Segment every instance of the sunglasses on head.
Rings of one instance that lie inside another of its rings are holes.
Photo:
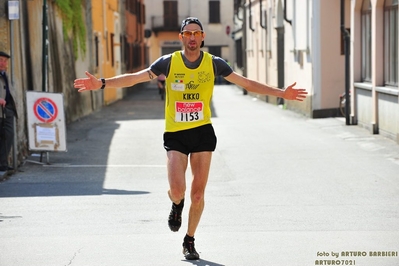
[[[202,36],[203,32],[202,30],[191,31],[185,30],[186,31],[182,31],[181,34],[183,37],[190,38],[191,36],[198,37]]]

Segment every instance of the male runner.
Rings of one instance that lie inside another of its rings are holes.
[[[302,101],[306,96],[307,92],[303,89],[293,89],[295,83],[282,90],[244,77],[233,71],[226,61],[201,50],[204,44],[205,34],[201,23],[197,18],[189,17],[182,21],[179,37],[184,49],[161,57],[148,68],[138,72],[125,74],[105,79],[98,79],[86,71],[87,78],[76,79],[74,85],[79,91],[94,90],[107,87],[130,87],[136,84],[149,81],[162,74],[166,75],[165,122],[164,147],[167,152],[167,170],[170,189],[168,194],[172,202],[172,208],[169,215],[168,224],[171,230],[175,232],[179,230],[182,221],[181,216],[185,200],[186,182],[185,173],[189,162],[192,173],[192,179],[190,195],[191,202],[188,219],[188,229],[183,241],[183,254],[187,260],[195,260],[200,259],[194,244],[194,236],[204,208],[204,194],[208,178],[212,154],[216,146],[216,137],[211,122],[211,114],[210,103],[213,91],[215,76],[221,75],[229,82],[237,85],[247,90],[258,94],[271,95],[290,100]]]

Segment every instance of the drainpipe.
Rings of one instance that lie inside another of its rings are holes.
[[[236,12],[236,16],[239,21],[243,21],[244,18],[243,17],[239,17],[239,13],[240,13],[239,11],[240,7],[241,9],[242,7],[245,12],[245,7],[242,6],[241,1],[237,6]]]
[[[107,20],[107,13],[106,4],[106,0],[103,0],[102,3],[103,21],[103,37],[105,40],[105,48],[106,52],[105,55],[105,59],[103,59],[103,62],[106,62],[107,61],[109,57],[107,56],[109,55],[108,38]],[[103,72],[102,75],[104,75],[104,72],[108,71],[104,68],[102,68]],[[101,63],[103,64],[105,63]]]
[[[47,13],[48,9],[46,0],[43,0],[43,12],[42,33],[42,90],[43,92],[47,92],[47,71],[48,51],[48,32]]]
[[[265,40],[264,39],[265,45],[264,44],[265,52],[264,50],[265,57],[266,71],[265,75],[266,79],[266,83],[268,83],[269,79],[268,78],[268,68],[267,70],[268,64],[268,48],[267,43],[268,45],[267,38],[267,33],[268,35],[267,28],[267,16],[263,17],[264,14],[263,9],[263,0],[260,0],[259,3],[260,21],[259,23],[262,29],[263,29],[266,31]],[[267,95],[266,97],[266,102],[270,101],[269,100],[269,98]],[[264,24],[263,25],[263,20],[265,20]]]
[[[249,27],[253,33],[255,31],[256,30],[252,28],[252,0],[250,0],[249,3]]]
[[[9,19],[10,25],[10,52],[11,58],[10,63],[11,69],[9,77],[10,84],[14,85],[14,69],[15,71],[14,62],[15,62],[14,55],[14,32],[13,19]],[[17,142],[17,127],[16,129],[17,122],[15,117],[14,116],[13,130],[14,134],[13,143],[12,160],[14,169],[17,169],[18,166],[17,161],[17,154],[18,152],[17,147],[18,149]]]
[[[262,25],[263,19],[263,7],[262,2],[264,1],[260,0],[259,3],[260,20],[259,25],[260,23],[261,28],[266,29],[266,25],[267,25],[265,22],[265,26],[263,23]]]
[[[242,6],[243,10],[243,22],[242,27],[243,31],[242,44],[243,62],[243,70],[242,68],[243,73],[242,73],[244,77],[247,77],[247,43],[246,39],[247,29],[247,8],[244,3]],[[243,95],[246,95],[247,93],[247,92],[243,87]]]
[[[292,25],[292,21],[287,19],[287,13],[286,15],[287,9],[287,5],[286,0],[284,0],[284,20],[290,24],[291,25]]]
[[[344,41],[345,63],[345,115],[346,125],[350,125],[350,67],[350,34],[348,30],[346,30],[345,25],[345,0],[341,0],[341,23],[340,28],[342,33],[344,37]]]

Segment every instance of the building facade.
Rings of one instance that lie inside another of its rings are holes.
[[[93,72],[96,76],[107,77],[118,75],[127,72],[133,72],[143,68],[146,61],[146,52],[144,39],[145,9],[144,0],[101,0],[103,1],[92,0],[90,17],[92,22],[92,30],[89,30],[88,35],[92,57],[84,59],[89,61],[89,65],[92,66]],[[122,88],[109,88],[101,94],[104,104],[109,104],[123,98],[127,91]],[[77,61],[77,68],[87,67],[87,62]]]
[[[351,78],[350,82],[351,88],[351,110],[350,114],[352,123],[360,125],[368,129],[374,134],[381,134],[394,139],[399,143],[399,137],[398,64],[398,0],[351,0],[348,8],[350,12],[351,63],[350,68]]]
[[[204,32],[206,33],[205,44],[203,49],[230,62],[235,61],[234,46],[234,42],[231,36],[233,25],[233,0],[225,0],[221,1],[217,0],[204,1],[186,0],[163,1],[153,0],[146,0],[146,5],[154,8],[146,9],[146,30],[151,33],[147,43],[150,55],[149,60],[151,62],[161,56],[181,49],[181,43],[178,37],[182,20],[191,16],[199,18],[204,28]]]
[[[85,76],[85,70],[99,77],[107,77],[144,68],[148,59],[145,53],[146,49],[144,34],[145,14],[144,0],[92,0],[74,1],[48,0],[18,1],[17,16],[10,20],[7,0],[0,0],[0,50],[7,52],[12,56],[10,60],[9,74],[16,92],[16,103],[19,116],[16,125],[16,143],[14,147],[13,166],[20,164],[29,153],[28,146],[28,136],[26,113],[26,92],[33,91],[56,93],[62,93],[64,105],[65,122],[69,123],[87,115],[98,109],[123,97],[126,91],[121,88],[109,88],[104,91],[99,90],[80,94],[72,85],[75,78]]]
[[[335,1],[313,0],[300,1],[288,0],[234,0],[234,37],[236,45],[236,57],[235,68],[246,76],[281,88],[296,82],[298,87],[306,88],[310,96],[302,103],[281,100],[273,97],[258,97],[274,104],[282,104],[286,107],[313,118],[341,116],[340,108],[342,100],[341,95],[348,89],[350,93],[350,105],[348,124],[361,126],[369,129],[372,134],[380,133],[399,142],[398,60],[398,0],[349,0]],[[348,36],[347,47],[344,37]]]

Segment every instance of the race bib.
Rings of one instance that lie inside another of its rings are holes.
[[[175,121],[178,122],[194,122],[199,121],[204,119],[203,110],[203,102],[176,102],[175,105]]]

